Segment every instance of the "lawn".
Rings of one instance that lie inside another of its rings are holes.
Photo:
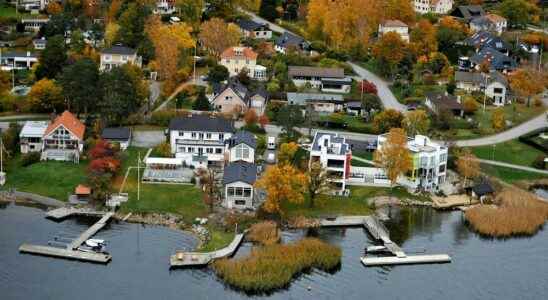
[[[351,166],[356,167],[371,167],[374,166],[370,164],[359,160],[357,160],[354,158],[352,158],[351,162]]]
[[[503,167],[484,164],[481,164],[481,171],[491,176],[496,177],[508,183],[511,183],[523,180],[532,180],[539,179],[548,178],[548,175],[537,173],[530,172]]]
[[[41,162],[25,167],[21,166],[20,161],[20,157],[18,157],[8,163],[7,170],[7,177],[6,188],[15,188],[21,191],[33,193],[48,197],[54,198],[63,201],[67,201],[69,196],[77,185],[82,183],[86,183],[87,179],[86,173],[87,161],[82,161],[78,164],[67,162],[59,162],[53,161]]]
[[[331,121],[332,122],[341,122],[347,127],[338,126],[338,128],[330,128],[328,129],[342,130],[361,133],[372,133],[373,131],[371,123],[364,122],[363,118],[358,116],[349,115],[341,113],[333,114],[333,116],[337,116],[337,118],[330,117],[329,115],[324,116],[320,116],[319,121],[321,127],[327,128],[327,126],[324,126],[325,122]]]
[[[478,158],[499,161],[518,165],[531,166],[536,157],[543,154],[543,152],[537,149],[523,143],[518,140],[512,140],[507,142],[491,145],[471,148],[472,151]]]
[[[442,93],[446,91],[445,85],[438,85],[436,84],[428,85],[412,83],[408,85],[404,84],[397,87],[393,85],[388,86],[399,102],[403,104],[414,103],[423,103],[425,99],[424,94],[426,92],[434,92],[434,91]],[[408,92],[406,90],[408,86]]]
[[[353,156],[362,158],[368,160],[373,160],[373,151],[353,151],[352,154]]]

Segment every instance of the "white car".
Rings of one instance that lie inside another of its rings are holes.
[[[268,163],[272,163],[272,164],[276,163],[275,153],[271,152],[267,154],[266,162]]]

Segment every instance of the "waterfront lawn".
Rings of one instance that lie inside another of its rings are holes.
[[[206,226],[210,233],[210,240],[197,250],[200,252],[209,252],[217,250],[227,246],[231,243],[235,235],[233,231],[225,231],[224,229],[218,228],[213,225]]]
[[[531,166],[536,157],[543,154],[543,152],[519,141],[520,140],[512,140],[507,142],[492,145],[476,147],[471,148],[472,152],[479,158],[483,159],[499,161],[518,165]]]
[[[496,177],[508,183],[513,183],[517,181],[524,180],[531,180],[548,178],[548,175],[520,170],[505,167],[483,164],[481,164],[481,170],[482,172],[491,176]]]
[[[40,162],[24,167],[21,164],[21,157],[17,156],[8,163],[7,168],[7,175],[6,188],[16,188],[17,190],[36,194],[57,199],[61,201],[67,201],[70,194],[72,194],[76,186],[87,181],[86,171],[87,161],[82,161],[78,164],[67,162],[48,161]]]

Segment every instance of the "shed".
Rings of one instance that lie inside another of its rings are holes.
[[[111,128],[106,128],[102,130],[101,138],[112,143],[120,143],[120,149],[125,150],[129,147],[131,140],[132,134],[130,128],[124,127],[109,127]]]

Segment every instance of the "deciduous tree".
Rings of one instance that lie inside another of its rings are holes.
[[[436,52],[438,48],[437,35],[436,37],[437,32],[436,28],[426,19],[422,19],[417,23],[416,27],[411,30],[410,38],[414,49],[417,55],[426,55],[432,52]]]
[[[467,186],[467,180],[477,177],[480,173],[480,165],[479,161],[475,155],[468,149],[465,149],[458,153],[458,157],[456,162],[457,170],[460,175],[464,177],[464,186]]]
[[[403,41],[398,33],[392,32],[388,32],[381,37],[377,43],[373,46],[372,53],[375,58],[382,64],[386,64],[388,68],[388,74],[393,75],[393,73],[396,69],[397,65],[404,59],[408,50],[407,44]]]
[[[199,39],[203,46],[207,49],[214,55],[218,57],[227,48],[238,45],[241,37],[240,29],[233,23],[228,24],[220,18],[212,18],[212,19],[203,23],[200,27]]]
[[[47,13],[51,15],[55,15],[61,13],[63,9],[60,3],[56,1],[52,1],[47,5],[46,9]]]
[[[265,114],[264,114],[259,117],[258,121],[261,127],[264,129],[266,125],[268,125],[270,121],[267,115]]]
[[[256,187],[264,189],[266,192],[266,199],[263,205],[264,211],[271,213],[278,213],[283,216],[283,205],[287,203],[294,203],[299,204],[304,201],[304,195],[307,190],[307,176],[301,172],[290,164],[284,164],[268,167],[264,175],[255,183]]]
[[[503,130],[506,126],[506,122],[504,109],[502,108],[496,108],[492,113],[491,120],[493,129],[497,131]]]
[[[515,72],[509,77],[510,81],[510,85],[512,89],[520,96],[527,99],[527,106],[530,106],[531,102],[531,97],[543,91],[546,84],[546,80],[541,73],[535,70],[531,69],[520,69]]]
[[[407,172],[412,170],[412,159],[408,149],[407,148],[407,141],[408,141],[406,133],[402,128],[392,128],[386,136],[386,140],[379,149],[374,152],[374,160],[375,164],[384,170],[392,185],[396,183],[399,176]]]
[[[287,135],[288,140],[293,141],[297,140],[298,136],[298,132],[296,132],[294,128],[299,125],[303,123],[304,119],[301,110],[298,106],[290,105],[286,105],[280,109],[277,115],[277,121],[282,127],[283,132]]]
[[[309,203],[310,207],[314,207],[316,198],[323,194],[327,194],[333,190],[333,187],[330,182],[330,177],[327,171],[320,162],[312,162],[310,165],[309,170],[307,174],[308,184],[307,183],[308,189]]]
[[[284,143],[280,145],[280,148],[278,152],[278,163],[281,164],[291,164],[293,161],[298,150],[299,146],[294,142],[290,142],[288,143]]]
[[[195,110],[206,111],[210,111],[211,109],[211,105],[205,94],[205,92],[204,90],[200,90],[197,97],[196,101],[193,104],[192,108]]]
[[[248,109],[244,115],[244,121],[247,127],[248,126],[253,126],[257,124],[258,120],[258,116],[254,109]]]
[[[388,131],[393,128],[400,128],[404,117],[402,113],[396,110],[392,109],[388,109],[379,113],[374,117],[373,122],[373,129],[378,133],[384,133]]]
[[[145,39],[145,21],[149,14],[146,6],[137,2],[131,2],[120,16],[118,20],[119,29],[117,34],[116,41],[120,42],[127,47],[137,48]]]
[[[205,6],[205,0],[176,0],[174,5],[178,8],[178,12],[185,22],[187,22],[195,29],[197,29],[200,23],[202,16],[202,12]]]
[[[61,71],[67,59],[67,50],[65,45],[65,41],[64,37],[60,35],[56,35],[47,40],[46,46],[39,59],[39,64],[36,70],[35,74],[37,79],[41,79],[45,77],[50,79],[54,79]]]
[[[463,101],[463,106],[465,113],[470,114],[474,113],[478,108],[478,104],[474,97],[470,96],[466,96]]]
[[[63,92],[62,88],[55,83],[55,81],[45,78],[35,83],[32,87],[28,95],[29,100],[32,110],[38,112],[49,112],[62,111],[65,106],[63,96]]]
[[[500,13],[508,20],[509,26],[514,27],[522,27],[526,26],[529,20],[530,13],[532,13],[535,9],[534,4],[524,0],[504,0],[499,7]]]
[[[95,110],[102,97],[99,85],[99,72],[97,64],[89,58],[83,58],[64,68],[59,79],[71,110],[77,113],[87,113]]]
[[[417,134],[426,134],[430,126],[430,120],[427,114],[424,110],[420,110],[411,111],[407,112],[402,123],[403,123],[405,129],[409,135],[413,136]]]

